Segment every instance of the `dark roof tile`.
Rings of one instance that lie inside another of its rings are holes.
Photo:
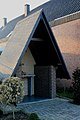
[[[48,2],[32,10],[30,13],[31,14],[41,9],[43,9],[47,18],[49,22],[53,20],[64,16],[67,15],[71,14],[75,12],[80,11],[80,0],[52,0]]]

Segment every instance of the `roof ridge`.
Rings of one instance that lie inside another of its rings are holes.
[[[67,15],[64,16],[53,20],[53,21],[50,22],[51,27],[59,25],[65,23],[78,19],[80,19],[80,11],[77,11],[77,12]]]
[[[41,14],[43,10],[44,9],[39,9],[41,10],[37,11],[30,15],[19,21],[17,24],[20,24],[28,19],[31,19],[29,18],[35,15],[40,13]]]

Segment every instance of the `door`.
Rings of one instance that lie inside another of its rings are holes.
[[[31,87],[32,89],[31,78],[32,77],[28,77],[28,96],[31,96],[32,91]]]

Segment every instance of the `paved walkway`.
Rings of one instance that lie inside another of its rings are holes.
[[[79,105],[75,105],[68,102],[68,100],[61,99],[59,98],[54,98],[56,99],[51,100],[53,99],[48,100],[44,100],[40,102],[39,100],[39,102],[35,102],[21,105],[19,106],[22,107],[25,112],[35,112],[40,116],[41,120],[80,120],[80,107]]]

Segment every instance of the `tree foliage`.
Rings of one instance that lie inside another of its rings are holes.
[[[5,80],[1,83],[3,84],[0,84],[0,102],[3,104],[10,105],[12,109],[13,113],[13,119],[15,119],[15,113],[14,115],[15,108],[17,103],[20,103],[23,99],[24,94],[23,87],[23,83],[21,79],[17,77],[12,77],[8,78],[4,79]]]
[[[73,73],[73,89],[74,93],[73,100],[75,104],[80,104],[80,68],[79,68],[75,69],[75,71]]]
[[[0,86],[0,94],[1,92],[0,97],[0,101],[5,104],[10,105],[11,104],[16,105],[16,103],[18,103],[22,101],[23,99],[24,94],[23,89],[23,83],[20,78],[16,77],[9,77],[11,78],[6,78]]]
[[[37,114],[35,113],[31,113],[29,119],[30,120],[40,120]]]

